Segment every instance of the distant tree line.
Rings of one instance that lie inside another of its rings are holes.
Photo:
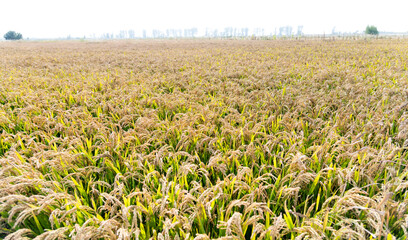
[[[275,28],[275,33],[266,33],[263,28],[255,28],[250,31],[249,28],[239,28],[227,27],[222,30],[206,28],[204,33],[199,34],[198,28],[174,29],[167,29],[165,30],[153,29],[149,35],[148,30],[143,30],[141,34],[136,34],[135,30],[121,30],[118,34],[108,33],[104,33],[99,37],[103,39],[114,39],[155,38],[194,38],[198,36],[209,38],[223,38],[256,37],[271,36],[282,37],[303,36],[303,26],[298,26],[295,32],[292,26],[282,26],[284,27]],[[22,34],[14,31],[10,31],[3,35],[6,40],[18,40],[23,38]],[[365,30],[365,34],[374,35],[378,35],[379,33],[377,27],[368,25]],[[336,31],[335,26],[332,31],[332,35],[340,34],[342,33]],[[70,34],[66,39],[71,39]],[[96,38],[95,34],[93,34],[92,38]],[[358,32],[353,33],[358,35]]]

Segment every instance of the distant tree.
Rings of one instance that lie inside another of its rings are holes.
[[[11,31],[7,32],[4,36],[4,38],[7,40],[19,40],[23,38],[21,33],[18,33],[14,31]]]
[[[373,26],[367,26],[365,32],[366,34],[373,35],[378,35],[379,33],[377,29],[377,27]]]

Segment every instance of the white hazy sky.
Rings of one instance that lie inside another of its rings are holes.
[[[355,0],[282,0],[278,1],[254,0],[249,1],[229,0],[121,0],[0,0],[0,37],[10,29],[22,33],[24,37],[35,38],[64,37],[70,35],[74,37],[90,36],[92,33],[98,36],[103,33],[117,33],[121,30],[133,29],[137,31],[144,29],[190,28],[195,27],[203,29],[207,27],[222,29],[226,27],[247,27],[251,29],[259,27],[271,32],[281,26],[292,25],[295,31],[298,25],[303,25],[304,33],[330,33],[335,26],[337,31],[347,32],[362,31],[368,24],[377,26],[380,31],[389,31],[404,32],[408,31],[408,16],[407,11],[408,1],[398,0],[377,1]]]

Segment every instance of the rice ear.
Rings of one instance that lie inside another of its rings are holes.
[[[32,230],[28,229],[20,229],[16,231],[15,232],[10,234],[3,239],[7,240],[20,240],[30,239],[29,236],[34,234],[33,233]]]

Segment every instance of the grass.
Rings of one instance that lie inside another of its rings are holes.
[[[294,239],[407,239],[407,187],[408,87],[406,61],[408,57],[408,42],[404,40],[374,40],[304,41],[220,41],[165,41],[103,42],[1,43],[0,88],[0,237],[8,239]]]

